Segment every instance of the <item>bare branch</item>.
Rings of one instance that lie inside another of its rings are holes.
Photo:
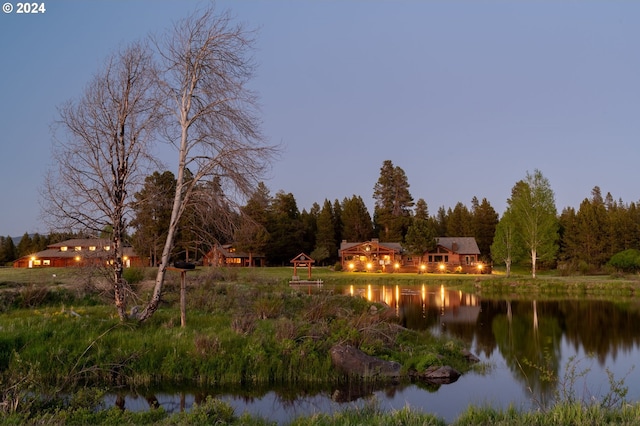
[[[234,208],[239,198],[247,197],[263,177],[279,148],[265,144],[260,130],[259,109],[256,94],[248,88],[247,84],[253,76],[256,67],[250,54],[254,41],[252,32],[232,23],[229,13],[216,14],[215,8],[208,8],[176,23],[171,32],[153,39],[159,58],[160,66],[158,86],[166,102],[163,106],[166,118],[168,142],[177,147],[177,169],[175,194],[169,230],[157,276],[153,297],[139,318],[144,321],[156,311],[161,296],[165,273],[180,220],[188,205],[197,200],[201,217],[218,214],[218,227],[232,232],[231,218],[238,209]],[[189,180],[185,175],[189,170]]]

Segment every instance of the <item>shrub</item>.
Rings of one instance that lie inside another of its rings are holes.
[[[634,249],[629,249],[624,251],[617,253],[611,257],[608,263],[612,266],[619,270],[626,272],[637,272],[640,268],[640,250]]]
[[[133,268],[125,268],[122,275],[125,280],[130,284],[135,284],[140,282],[144,280],[145,276],[145,269],[139,268],[131,267]]]

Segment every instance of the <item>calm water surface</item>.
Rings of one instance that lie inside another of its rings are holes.
[[[588,372],[574,381],[574,396],[580,399],[601,400],[610,389],[607,371],[612,372],[616,380],[623,379],[628,388],[627,401],[640,401],[640,301],[633,299],[616,303],[600,300],[577,300],[566,299],[551,301],[512,299],[492,299],[430,285],[400,286],[391,284],[336,287],[335,291],[386,303],[393,308],[404,327],[460,338],[489,367],[485,373],[467,373],[454,383],[435,388],[416,385],[404,385],[379,389],[324,390],[268,389],[243,396],[239,393],[205,391],[197,393],[154,392],[146,396],[112,395],[107,399],[107,404],[117,404],[131,410],[146,410],[151,405],[160,405],[170,412],[188,409],[208,394],[231,403],[238,415],[246,411],[283,424],[296,417],[321,412],[329,413],[362,404],[374,397],[383,409],[399,409],[407,406],[436,414],[450,423],[471,404],[506,408],[510,405],[526,409],[537,408],[551,401],[556,388],[541,379],[535,366],[545,366],[559,378],[566,377],[573,364],[577,373]]]

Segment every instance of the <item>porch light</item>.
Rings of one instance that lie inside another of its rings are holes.
[[[80,260],[80,256],[75,256],[74,260],[77,262],[81,261]]]
[[[445,270],[445,266],[442,262],[439,266],[440,271],[443,272]]]
[[[355,266],[353,263],[349,263],[348,266],[350,270],[353,270]]]
[[[394,267],[396,270],[399,269],[400,266],[399,263],[396,262],[394,265]]]
[[[483,264],[478,264],[477,267],[478,271],[482,271],[483,269]]]
[[[372,263],[367,263],[367,269],[370,270],[371,270],[372,266]]]
[[[421,264],[420,268],[422,272],[423,270],[423,273],[426,269],[426,265],[425,264]]]

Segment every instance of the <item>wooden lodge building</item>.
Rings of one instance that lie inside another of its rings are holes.
[[[224,245],[216,245],[203,257],[203,266],[217,266],[240,267],[256,266],[259,267],[265,266],[265,254],[247,253],[239,251],[231,244],[226,244]]]
[[[490,273],[490,267],[479,261],[480,252],[474,237],[438,237],[436,241],[436,249],[432,252],[425,252],[422,257],[413,255],[406,252],[400,243],[388,242],[381,242],[377,239],[363,242],[352,242],[342,241],[339,251],[339,256],[343,270],[348,271],[377,272],[387,272],[460,273]]]
[[[20,268],[61,267],[106,265],[113,260],[112,242],[108,239],[102,239],[91,238],[87,239],[72,239],[49,245],[45,250],[22,257],[13,262],[13,267]],[[143,261],[134,251],[132,247],[126,245],[123,249],[123,261],[124,267],[139,266],[143,266]]]

